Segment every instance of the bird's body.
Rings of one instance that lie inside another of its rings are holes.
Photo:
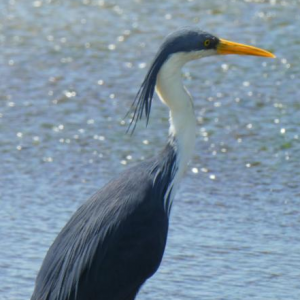
[[[184,30],[169,36],[163,44],[153,62],[137,96],[135,103],[133,120],[139,120],[144,113],[149,120],[154,87],[162,102],[170,108],[170,123],[169,138],[166,146],[158,155],[127,170],[107,184],[79,208],[54,241],[47,254],[37,278],[32,300],[133,300],[142,284],[157,271],[162,259],[167,239],[170,212],[176,190],[192,153],[195,141],[196,123],[192,100],[181,81],[181,68],[186,62],[202,57],[216,54],[219,45],[226,42],[199,30]],[[268,53],[261,50],[260,55]]]
[[[174,162],[174,151],[172,146],[168,145],[159,155],[124,172],[117,178],[110,182],[80,207],[60,233],[48,252],[36,282],[37,289],[31,299],[68,299],[87,300],[91,299],[116,300],[122,299],[127,300],[133,299],[139,288],[157,269],[161,261],[166,242],[168,227],[168,218],[164,208],[164,203],[160,201],[168,188],[168,184],[172,175],[170,171]],[[140,182],[136,180],[137,176],[143,183],[141,188]]]

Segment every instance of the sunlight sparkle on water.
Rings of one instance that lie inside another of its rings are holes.
[[[68,98],[71,98],[76,96],[76,92],[74,91],[64,91],[64,95]]]
[[[112,51],[116,49],[116,45],[113,44],[109,44],[108,47],[108,49]]]
[[[215,180],[216,178],[217,177],[213,174],[212,174],[208,177],[212,180]]]
[[[198,168],[194,168],[196,167],[192,168],[192,172],[196,174],[198,174]]]
[[[285,128],[281,128],[280,132],[281,134],[285,134],[286,133],[286,129]]]

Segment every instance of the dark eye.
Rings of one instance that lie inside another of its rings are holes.
[[[204,41],[204,46],[207,47],[210,45],[211,41],[208,39]]]

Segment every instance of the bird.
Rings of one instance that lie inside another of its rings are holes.
[[[134,300],[143,284],[156,272],[162,261],[167,239],[170,213],[175,195],[193,152],[196,137],[196,121],[192,97],[183,84],[181,72],[183,66],[188,62],[209,56],[234,54],[259,56],[274,58],[274,54],[259,48],[222,39],[196,28],[180,28],[166,37],[155,56],[131,106],[131,121],[129,127],[131,131],[135,129],[137,122],[144,118],[149,122],[153,97],[155,92],[161,101],[169,110],[169,132],[166,146],[155,155],[129,168],[105,185],[89,199],[81,205],[60,232],[47,252],[37,276],[31,300]]]

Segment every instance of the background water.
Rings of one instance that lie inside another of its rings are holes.
[[[300,2],[295,0],[169,1],[120,1],[6,0],[0,2],[0,237],[0,299],[16,300],[29,298],[32,292],[36,275],[47,250],[54,238],[79,205],[111,178],[134,163],[157,152],[165,144],[168,127],[168,111],[155,99],[149,128],[141,124],[132,137],[124,134],[129,121],[122,119],[129,108],[152,58],[165,35],[181,26],[194,25],[224,38],[260,46],[276,53],[277,60],[252,57],[214,57],[191,63],[184,69],[184,82],[194,97],[198,122],[196,147],[191,164],[174,203],[167,249],[160,270],[141,290],[138,300],[158,299],[265,300],[300,300],[300,167],[300,95],[299,91],[300,59]]]

